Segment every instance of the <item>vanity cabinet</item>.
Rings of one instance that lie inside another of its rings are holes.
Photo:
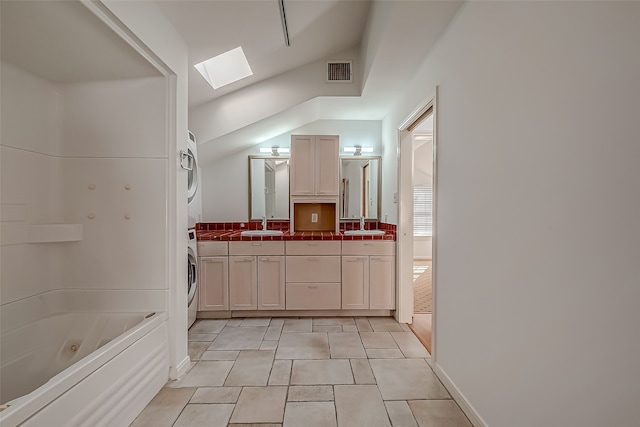
[[[290,196],[338,196],[339,190],[339,137],[335,135],[322,135],[318,136],[300,135],[292,135],[291,147],[290,186]]]
[[[229,311],[228,278],[228,242],[198,242],[199,268],[198,286],[199,290],[198,311]]]
[[[288,241],[286,245],[286,310],[331,309],[340,309],[341,299],[340,242],[298,241]]]
[[[229,302],[230,310],[277,310],[285,308],[285,271],[284,242],[244,241],[242,242],[229,242]]]
[[[395,309],[395,242],[371,241],[343,241],[342,246],[342,309]]]

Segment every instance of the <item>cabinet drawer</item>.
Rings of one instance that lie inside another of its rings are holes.
[[[342,241],[342,255],[395,255],[395,242],[391,241]]]
[[[341,288],[340,283],[286,283],[286,309],[291,310],[322,309],[341,309]]]
[[[224,256],[228,255],[228,242],[212,241],[203,241],[201,242],[197,242],[197,246],[198,256],[201,257],[217,256],[224,255]]]
[[[340,256],[286,256],[286,282],[341,282],[340,263]]]
[[[286,241],[286,251],[287,255],[340,255],[340,241],[330,241],[326,242],[320,241]]]
[[[233,241],[229,243],[229,255],[284,255],[284,241]]]

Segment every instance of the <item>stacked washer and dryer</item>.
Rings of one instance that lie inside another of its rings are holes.
[[[187,142],[187,150],[182,153],[182,167],[186,169],[188,173],[188,246],[187,250],[188,268],[187,286],[188,296],[188,328],[192,326],[196,319],[198,304],[198,260],[196,234],[195,224],[201,220],[201,197],[199,193],[199,182],[200,178],[198,169],[197,146],[195,135],[189,131]]]

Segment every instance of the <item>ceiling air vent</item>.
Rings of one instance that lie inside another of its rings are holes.
[[[352,61],[329,61],[327,64],[327,82],[353,82],[352,65]]]

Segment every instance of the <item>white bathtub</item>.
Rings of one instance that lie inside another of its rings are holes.
[[[0,336],[0,398],[7,408],[0,412],[1,427],[26,426],[127,426],[165,383],[168,377],[167,315],[162,311],[126,312],[95,311],[97,306],[108,307],[111,299],[122,301],[122,296],[135,296],[101,292],[71,291],[48,293],[2,307],[2,332]]]

